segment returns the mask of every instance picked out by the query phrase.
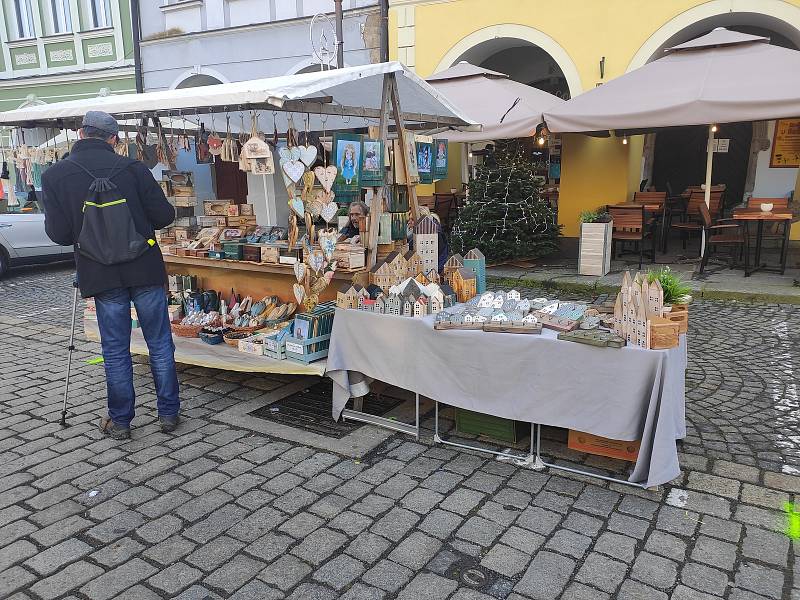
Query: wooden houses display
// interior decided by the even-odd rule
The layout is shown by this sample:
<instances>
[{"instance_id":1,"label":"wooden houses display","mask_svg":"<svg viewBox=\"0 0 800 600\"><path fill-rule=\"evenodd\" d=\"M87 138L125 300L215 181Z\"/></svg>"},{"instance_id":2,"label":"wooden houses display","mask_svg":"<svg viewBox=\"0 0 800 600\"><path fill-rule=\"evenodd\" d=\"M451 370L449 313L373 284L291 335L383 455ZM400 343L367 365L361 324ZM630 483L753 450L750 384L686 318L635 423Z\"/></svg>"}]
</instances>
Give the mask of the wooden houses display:
<instances>
[{"instance_id":1,"label":"wooden houses display","mask_svg":"<svg viewBox=\"0 0 800 600\"><path fill-rule=\"evenodd\" d=\"M434 218L427 214L417 222L414 229L414 244L415 250L423 262L423 272L427 272L431 270L438 271L438 224Z\"/></svg>"},{"instance_id":2,"label":"wooden houses display","mask_svg":"<svg viewBox=\"0 0 800 600\"><path fill-rule=\"evenodd\" d=\"M420 257L418 253L413 250L409 250L403 257L406 263L406 272L404 276L414 278L421 274L424 274L422 257Z\"/></svg>"},{"instance_id":3,"label":"wooden houses display","mask_svg":"<svg viewBox=\"0 0 800 600\"><path fill-rule=\"evenodd\" d=\"M421 283L414 278L408 277L398 284L390 286L386 291L374 284L365 289L356 285L346 286L338 293L337 306L344 308L356 309L383 314L421 318L431 314L435 314L447 307L453 306L457 301L455 293L447 286L441 287L435 283Z\"/></svg>"},{"instance_id":4,"label":"wooden houses display","mask_svg":"<svg viewBox=\"0 0 800 600\"><path fill-rule=\"evenodd\" d=\"M404 256L396 251L392 251L384 260L379 262L370 270L369 279L369 283L382 289L385 294L388 294L389 289L393 286L397 285L407 278L408 266L408 262Z\"/></svg>"},{"instance_id":5,"label":"wooden houses display","mask_svg":"<svg viewBox=\"0 0 800 600\"><path fill-rule=\"evenodd\" d=\"M477 283L475 273L470 269L462 267L454 271L450 282L448 282L457 295L459 302L467 302L476 295Z\"/></svg>"},{"instance_id":6,"label":"wooden houses display","mask_svg":"<svg viewBox=\"0 0 800 600\"><path fill-rule=\"evenodd\" d=\"M486 270L485 257L479 249L475 248L467 253L463 259L463 266L472 270L476 276L476 294L483 294L486 290Z\"/></svg>"},{"instance_id":7,"label":"wooden houses display","mask_svg":"<svg viewBox=\"0 0 800 600\"><path fill-rule=\"evenodd\" d=\"M626 340L628 344L650 349L661 349L677 346L679 338L679 325L664 318L663 289L658 281L649 284L646 275L638 273L632 279L629 272L625 272L620 291L617 296L614 308L614 332Z\"/></svg>"},{"instance_id":8,"label":"wooden houses display","mask_svg":"<svg viewBox=\"0 0 800 600\"><path fill-rule=\"evenodd\" d=\"M446 260L443 270L443 276L445 281L450 285L452 285L452 274L459 268L464 267L464 259L462 255L458 254L454 254Z\"/></svg>"},{"instance_id":9,"label":"wooden houses display","mask_svg":"<svg viewBox=\"0 0 800 600\"><path fill-rule=\"evenodd\" d=\"M360 304L365 299L369 298L369 293L361 285L352 284L343 286L337 293L336 305L340 308L347 308L351 309L360 308Z\"/></svg>"}]
</instances>

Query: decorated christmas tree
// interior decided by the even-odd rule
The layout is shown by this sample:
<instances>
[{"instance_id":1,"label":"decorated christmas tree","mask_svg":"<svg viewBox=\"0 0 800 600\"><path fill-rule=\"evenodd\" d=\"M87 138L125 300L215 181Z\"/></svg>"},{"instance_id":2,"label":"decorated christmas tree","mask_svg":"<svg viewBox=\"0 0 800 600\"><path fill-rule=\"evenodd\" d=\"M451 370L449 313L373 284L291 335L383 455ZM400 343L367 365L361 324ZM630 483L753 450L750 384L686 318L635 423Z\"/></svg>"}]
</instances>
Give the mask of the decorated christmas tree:
<instances>
[{"instance_id":1,"label":"decorated christmas tree","mask_svg":"<svg viewBox=\"0 0 800 600\"><path fill-rule=\"evenodd\" d=\"M512 259L535 258L556 251L560 227L557 222L557 213L540 195L540 186L534 177L533 161L528 145L519 140L509 140L496 145L493 153L486 156L483 164L477 167L474 178L469 182L468 198L452 228L450 243L452 252L463 254L476 247L484 253L488 263Z\"/></svg>"}]
</instances>

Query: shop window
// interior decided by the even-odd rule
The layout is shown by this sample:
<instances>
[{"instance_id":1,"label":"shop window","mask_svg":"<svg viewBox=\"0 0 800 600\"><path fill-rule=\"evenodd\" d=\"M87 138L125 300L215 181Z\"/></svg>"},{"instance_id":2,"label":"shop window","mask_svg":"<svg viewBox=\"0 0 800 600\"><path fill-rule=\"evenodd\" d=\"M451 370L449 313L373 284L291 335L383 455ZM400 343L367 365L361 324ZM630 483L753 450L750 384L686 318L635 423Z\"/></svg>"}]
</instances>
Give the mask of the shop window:
<instances>
[{"instance_id":1,"label":"shop window","mask_svg":"<svg viewBox=\"0 0 800 600\"><path fill-rule=\"evenodd\" d=\"M49 0L50 17L51 27L51 33L55 34L72 32L72 24L69 0Z\"/></svg>"},{"instance_id":2,"label":"shop window","mask_svg":"<svg viewBox=\"0 0 800 600\"><path fill-rule=\"evenodd\" d=\"M32 4L31 0L14 0L14 9L18 39L32 38L35 34Z\"/></svg>"},{"instance_id":3,"label":"shop window","mask_svg":"<svg viewBox=\"0 0 800 600\"><path fill-rule=\"evenodd\" d=\"M113 24L112 19L111 0L88 0L88 7L89 19L92 28L102 28L111 27Z\"/></svg>"}]
</instances>

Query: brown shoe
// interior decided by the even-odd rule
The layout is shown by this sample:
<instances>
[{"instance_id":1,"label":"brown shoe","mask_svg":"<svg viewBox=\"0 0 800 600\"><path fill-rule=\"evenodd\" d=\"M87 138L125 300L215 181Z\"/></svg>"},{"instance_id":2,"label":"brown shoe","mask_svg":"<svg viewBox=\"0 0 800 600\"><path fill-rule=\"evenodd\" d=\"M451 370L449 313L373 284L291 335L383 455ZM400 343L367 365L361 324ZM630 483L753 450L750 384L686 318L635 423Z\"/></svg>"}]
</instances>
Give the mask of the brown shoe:
<instances>
[{"instance_id":1,"label":"brown shoe","mask_svg":"<svg viewBox=\"0 0 800 600\"><path fill-rule=\"evenodd\" d=\"M118 425L113 422L110 417L106 415L100 419L99 428L102 433L116 440L126 440L131 438L130 428L125 428Z\"/></svg>"}]
</instances>

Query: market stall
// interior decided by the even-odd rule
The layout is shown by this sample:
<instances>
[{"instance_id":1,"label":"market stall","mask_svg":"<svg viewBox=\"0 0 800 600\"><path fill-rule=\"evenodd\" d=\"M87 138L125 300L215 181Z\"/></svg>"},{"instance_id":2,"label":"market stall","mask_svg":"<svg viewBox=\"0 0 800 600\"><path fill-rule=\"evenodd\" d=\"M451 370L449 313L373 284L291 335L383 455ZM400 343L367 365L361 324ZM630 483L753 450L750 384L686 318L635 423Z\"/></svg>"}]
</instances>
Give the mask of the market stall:
<instances>
[{"instance_id":1,"label":"market stall","mask_svg":"<svg viewBox=\"0 0 800 600\"><path fill-rule=\"evenodd\" d=\"M330 325L326 301L333 298L340 283L368 279L368 271L380 257L406 250L406 221L417 214L416 184L431 179L447 165L432 161L432 140L413 132L443 126L477 128L447 100L400 63L384 63L320 72L194 88L110 96L29 107L0 114L0 124L19 128L22 147L11 149L12 159L27 167L35 162L42 168L62 157L62 152L48 153L43 164L24 144L24 132L36 129L61 134L66 140L88 110L104 110L122 121L123 127L136 132L134 145L123 139L115 150L161 165L161 186L177 210L174 225L155 233L167 266L173 298L173 330L178 338L179 355L189 357L198 350L197 337L211 345L226 342L246 351L259 350L305 363L325 357ZM251 188L246 198L200 197L194 171L177 168L178 157L189 153L197 164L211 164L217 190L230 171L245 173ZM338 218L350 203L366 201L368 212L348 221L358 234L340 240ZM263 338L246 341L246 335L274 336L264 344ZM276 335L281 343L268 350Z\"/></svg>"}]
</instances>

